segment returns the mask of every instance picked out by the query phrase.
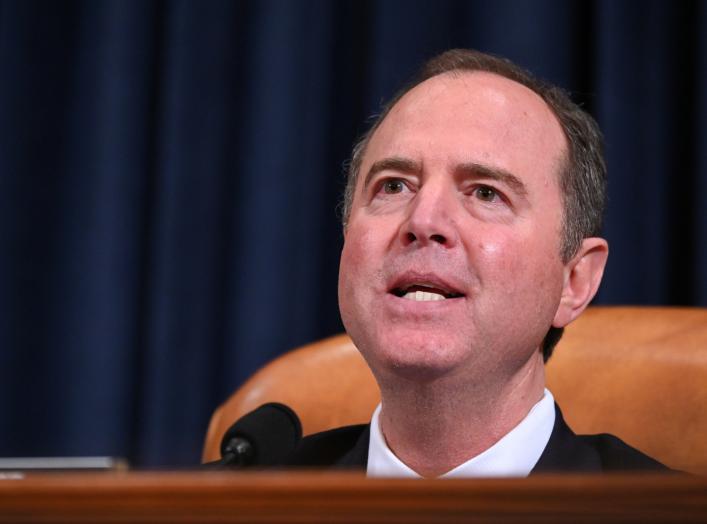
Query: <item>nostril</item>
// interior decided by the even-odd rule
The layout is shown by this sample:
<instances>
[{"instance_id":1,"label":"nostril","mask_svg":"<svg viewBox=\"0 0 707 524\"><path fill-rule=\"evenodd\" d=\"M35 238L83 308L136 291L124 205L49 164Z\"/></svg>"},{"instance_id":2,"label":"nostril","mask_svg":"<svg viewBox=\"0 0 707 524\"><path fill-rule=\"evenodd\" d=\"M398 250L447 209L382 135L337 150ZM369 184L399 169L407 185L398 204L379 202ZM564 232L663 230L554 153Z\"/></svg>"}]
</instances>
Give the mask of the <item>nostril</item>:
<instances>
[{"instance_id":1,"label":"nostril","mask_svg":"<svg viewBox=\"0 0 707 524\"><path fill-rule=\"evenodd\" d=\"M446 242L446 238L442 235L438 234L434 234L429 238L433 241L441 244L445 244Z\"/></svg>"},{"instance_id":2,"label":"nostril","mask_svg":"<svg viewBox=\"0 0 707 524\"><path fill-rule=\"evenodd\" d=\"M416 241L416 237L413 232L408 232L406 236L408 242L412 243L412 242Z\"/></svg>"}]
</instances>

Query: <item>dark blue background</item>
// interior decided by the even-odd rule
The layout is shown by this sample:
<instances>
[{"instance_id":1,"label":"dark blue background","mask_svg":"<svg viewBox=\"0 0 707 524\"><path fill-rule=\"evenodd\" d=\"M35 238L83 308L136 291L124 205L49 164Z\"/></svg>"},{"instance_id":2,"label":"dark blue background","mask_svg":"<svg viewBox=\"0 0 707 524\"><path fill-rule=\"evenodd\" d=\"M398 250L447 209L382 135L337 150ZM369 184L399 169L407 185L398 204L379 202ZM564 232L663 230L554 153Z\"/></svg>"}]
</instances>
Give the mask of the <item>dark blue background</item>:
<instances>
[{"instance_id":1,"label":"dark blue background","mask_svg":"<svg viewBox=\"0 0 707 524\"><path fill-rule=\"evenodd\" d=\"M606 233L611 245L610 261L598 302L618 304L707 304L707 3L695 1L619 1L573 2L565 0L413 1L102 1L66 2L17 0L0 2L0 456L109 454L127 457L134 465L196 465L210 412L258 366L291 347L341 330L335 296L341 236L336 207L343 185L342 164L369 117L426 58L449 47L472 47L506 56L566 88L597 117L606 135L611 183Z\"/></svg>"}]
</instances>

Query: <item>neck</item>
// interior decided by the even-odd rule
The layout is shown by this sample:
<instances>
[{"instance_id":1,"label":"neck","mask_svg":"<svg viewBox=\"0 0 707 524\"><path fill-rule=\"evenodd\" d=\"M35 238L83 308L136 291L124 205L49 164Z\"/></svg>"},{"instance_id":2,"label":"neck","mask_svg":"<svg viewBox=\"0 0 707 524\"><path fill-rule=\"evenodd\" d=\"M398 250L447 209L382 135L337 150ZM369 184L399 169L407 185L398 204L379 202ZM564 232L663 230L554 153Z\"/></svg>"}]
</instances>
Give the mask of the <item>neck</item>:
<instances>
[{"instance_id":1,"label":"neck","mask_svg":"<svg viewBox=\"0 0 707 524\"><path fill-rule=\"evenodd\" d=\"M509 380L502 384L478 383L461 383L457 381L441 379L430 383L414 383L401 379L405 384L394 381L381 385L382 407L380 418L381 428L388 445L398 458L419 474L426 477L435 477L443 474L488 449L514 428L543 396L545 380L542 358L539 354L532 359Z\"/></svg>"}]
</instances>

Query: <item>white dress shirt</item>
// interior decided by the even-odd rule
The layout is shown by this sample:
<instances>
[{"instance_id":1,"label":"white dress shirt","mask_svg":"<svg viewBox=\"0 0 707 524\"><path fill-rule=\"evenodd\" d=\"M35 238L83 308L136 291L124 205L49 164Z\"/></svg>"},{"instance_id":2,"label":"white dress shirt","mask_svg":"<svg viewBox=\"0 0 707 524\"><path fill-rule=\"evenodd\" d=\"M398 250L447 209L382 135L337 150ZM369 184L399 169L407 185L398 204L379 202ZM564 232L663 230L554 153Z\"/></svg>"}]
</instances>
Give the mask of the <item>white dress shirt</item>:
<instances>
[{"instance_id":1,"label":"white dress shirt","mask_svg":"<svg viewBox=\"0 0 707 524\"><path fill-rule=\"evenodd\" d=\"M444 474L440 478L498 477L526 477L537 463L549 440L555 421L554 399L549 390L545 389L543 398L534 405L524 419L508 433L488 449ZM389 448L382 433L379 422L381 405L376 408L371 421L368 455L367 477L395 477L420 478L421 476L401 461Z\"/></svg>"}]
</instances>

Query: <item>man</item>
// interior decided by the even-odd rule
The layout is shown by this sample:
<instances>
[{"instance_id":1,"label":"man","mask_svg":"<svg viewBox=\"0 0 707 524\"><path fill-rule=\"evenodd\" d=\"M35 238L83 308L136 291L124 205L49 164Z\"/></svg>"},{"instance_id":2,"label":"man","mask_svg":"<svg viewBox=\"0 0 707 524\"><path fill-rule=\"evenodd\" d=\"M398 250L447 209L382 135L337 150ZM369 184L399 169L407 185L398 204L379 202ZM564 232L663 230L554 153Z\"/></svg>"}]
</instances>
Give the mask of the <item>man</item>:
<instances>
[{"instance_id":1,"label":"man","mask_svg":"<svg viewBox=\"0 0 707 524\"><path fill-rule=\"evenodd\" d=\"M344 224L345 240L340 264L339 303L345 328L375 374L383 399L369 426L343 428L304 439L291 463L366 467L371 476L524 476L536 471L659 468L658 464L611 436L577 437L566 427L549 391L545 389L544 363L565 326L582 314L599 287L608 253L607 241L598 237L605 198L605 172L600 134L594 121L557 88L547 86L505 60L473 51L451 50L429 61L416 81L392 100L354 151L345 198Z\"/></svg>"}]
</instances>

